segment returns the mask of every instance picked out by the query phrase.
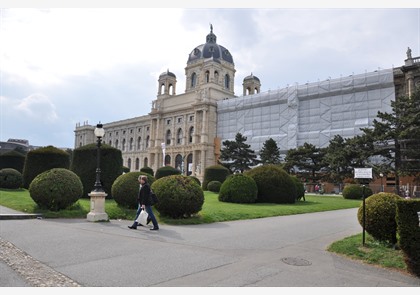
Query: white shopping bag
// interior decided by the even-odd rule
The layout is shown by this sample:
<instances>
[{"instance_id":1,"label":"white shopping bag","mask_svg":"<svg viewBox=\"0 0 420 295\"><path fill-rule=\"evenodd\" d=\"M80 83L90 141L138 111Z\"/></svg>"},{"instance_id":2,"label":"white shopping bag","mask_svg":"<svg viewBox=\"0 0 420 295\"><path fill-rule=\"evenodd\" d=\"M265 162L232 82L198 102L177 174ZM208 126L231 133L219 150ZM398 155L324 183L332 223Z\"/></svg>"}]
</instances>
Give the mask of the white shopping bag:
<instances>
[{"instance_id":1,"label":"white shopping bag","mask_svg":"<svg viewBox=\"0 0 420 295\"><path fill-rule=\"evenodd\" d=\"M137 220L136 220L139 224L144 225L146 225L148 216L148 213L144 210L142 210Z\"/></svg>"}]
</instances>

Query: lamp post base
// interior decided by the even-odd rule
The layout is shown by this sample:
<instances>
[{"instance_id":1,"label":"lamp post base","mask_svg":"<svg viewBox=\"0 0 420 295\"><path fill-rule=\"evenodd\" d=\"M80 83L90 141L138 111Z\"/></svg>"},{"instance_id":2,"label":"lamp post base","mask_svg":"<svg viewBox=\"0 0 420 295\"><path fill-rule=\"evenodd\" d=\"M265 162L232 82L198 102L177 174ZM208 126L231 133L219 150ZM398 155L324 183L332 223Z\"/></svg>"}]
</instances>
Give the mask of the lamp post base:
<instances>
[{"instance_id":1,"label":"lamp post base","mask_svg":"<svg viewBox=\"0 0 420 295\"><path fill-rule=\"evenodd\" d=\"M97 192L93 191L87 195L91 196L90 197L90 211L87 215L87 220L90 221L109 221L109 217L105 211L105 197L108 195L104 192Z\"/></svg>"}]
</instances>

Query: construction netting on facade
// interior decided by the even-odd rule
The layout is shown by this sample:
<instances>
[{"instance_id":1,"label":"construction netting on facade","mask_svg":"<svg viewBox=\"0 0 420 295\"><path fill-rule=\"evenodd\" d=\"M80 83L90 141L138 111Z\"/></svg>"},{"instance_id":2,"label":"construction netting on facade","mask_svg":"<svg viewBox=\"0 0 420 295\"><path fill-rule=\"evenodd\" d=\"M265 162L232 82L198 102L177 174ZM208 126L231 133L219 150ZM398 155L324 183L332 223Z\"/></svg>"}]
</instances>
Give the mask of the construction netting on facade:
<instances>
[{"instance_id":1,"label":"construction netting on facade","mask_svg":"<svg viewBox=\"0 0 420 295\"><path fill-rule=\"evenodd\" d=\"M306 142L319 147L325 147L329 145L329 141L337 134L347 138L362 134L361 128L370 127L378 112L391 112L391 101L395 99L395 93L393 73L392 68L358 75L293 86L252 95L223 100L218 102L217 136L222 140L233 140L238 132L247 137L247 142L257 153L269 138L274 139L282 152L301 146Z\"/></svg>"}]
</instances>

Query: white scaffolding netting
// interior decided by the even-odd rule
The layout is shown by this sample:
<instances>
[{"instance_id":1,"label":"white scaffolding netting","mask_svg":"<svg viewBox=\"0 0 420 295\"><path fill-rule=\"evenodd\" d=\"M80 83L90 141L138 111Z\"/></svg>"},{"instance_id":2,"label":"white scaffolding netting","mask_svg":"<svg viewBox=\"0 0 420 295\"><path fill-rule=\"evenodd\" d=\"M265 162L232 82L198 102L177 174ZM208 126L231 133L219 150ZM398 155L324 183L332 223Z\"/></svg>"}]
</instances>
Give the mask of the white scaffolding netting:
<instances>
[{"instance_id":1,"label":"white scaffolding netting","mask_svg":"<svg viewBox=\"0 0 420 295\"><path fill-rule=\"evenodd\" d=\"M331 139L337 134L347 138L362 134L360 128L370 127L378 112L391 112L391 100L395 100L395 91L392 68L358 75L295 86L257 94L219 101L218 106L217 135L222 140L233 140L238 132L247 137L247 142L257 153L262 147L264 142L270 138L274 139L282 152L301 146L306 142L319 147L326 147Z\"/></svg>"}]
</instances>

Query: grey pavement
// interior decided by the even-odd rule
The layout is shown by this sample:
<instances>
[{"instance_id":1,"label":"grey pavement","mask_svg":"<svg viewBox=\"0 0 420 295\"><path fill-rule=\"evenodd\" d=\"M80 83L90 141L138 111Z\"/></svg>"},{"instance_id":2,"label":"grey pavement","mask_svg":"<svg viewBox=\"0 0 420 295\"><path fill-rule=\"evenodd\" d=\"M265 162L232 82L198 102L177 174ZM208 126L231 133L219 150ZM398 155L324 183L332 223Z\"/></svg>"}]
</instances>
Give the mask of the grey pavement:
<instances>
[{"instance_id":1,"label":"grey pavement","mask_svg":"<svg viewBox=\"0 0 420 295\"><path fill-rule=\"evenodd\" d=\"M357 208L333 211L208 224L176 226L161 224L159 232L150 231L148 227L140 227L136 230L131 230L126 227L131 224L131 220L112 220L108 222L90 222L85 219L47 219L37 218L0 220L0 287L48 286L119 287L420 287L420 279L402 272L385 269L344 258L325 250L333 242L363 231L356 218ZM2 207L0 213L6 213Z\"/></svg>"}]
</instances>

